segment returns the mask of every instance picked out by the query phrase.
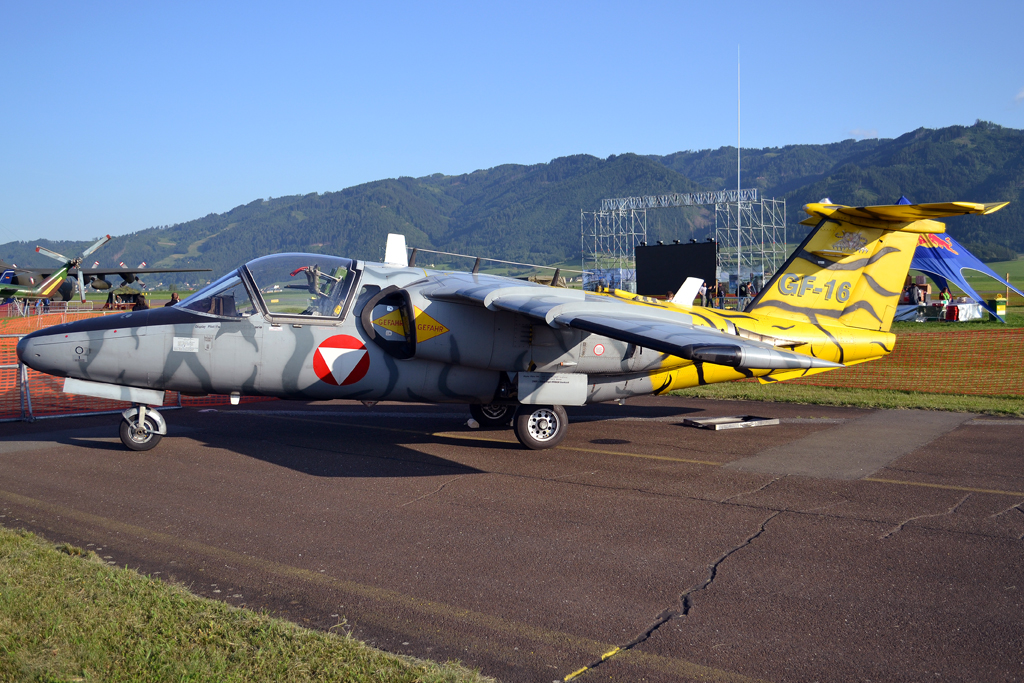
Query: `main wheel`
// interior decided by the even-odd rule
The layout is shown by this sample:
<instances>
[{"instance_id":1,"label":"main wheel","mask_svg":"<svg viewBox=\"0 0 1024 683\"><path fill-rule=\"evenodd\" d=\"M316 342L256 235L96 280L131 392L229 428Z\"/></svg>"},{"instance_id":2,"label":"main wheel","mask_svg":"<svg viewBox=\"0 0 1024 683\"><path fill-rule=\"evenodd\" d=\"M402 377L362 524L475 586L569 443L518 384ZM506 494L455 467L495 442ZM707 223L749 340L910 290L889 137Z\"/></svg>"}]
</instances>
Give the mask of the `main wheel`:
<instances>
[{"instance_id":1,"label":"main wheel","mask_svg":"<svg viewBox=\"0 0 1024 683\"><path fill-rule=\"evenodd\" d=\"M470 409L471 415L482 427L491 429L508 427L513 418L514 406L503 404L489 404L485 405L477 404L471 404Z\"/></svg>"},{"instance_id":2,"label":"main wheel","mask_svg":"<svg viewBox=\"0 0 1024 683\"><path fill-rule=\"evenodd\" d=\"M147 415L145 419L145 425L140 425L137 413L130 422L123 419L120 426L120 439L127 448L134 451L144 451L152 449L162 440L162 436L158 432L158 426L156 422L151 416Z\"/></svg>"},{"instance_id":3,"label":"main wheel","mask_svg":"<svg viewBox=\"0 0 1024 683\"><path fill-rule=\"evenodd\" d=\"M529 406L523 405L517 410L513 423L514 433L521 444L528 449L535 450L551 448L557 446L565 437L568 427L568 422L565 409L561 406Z\"/></svg>"}]
</instances>

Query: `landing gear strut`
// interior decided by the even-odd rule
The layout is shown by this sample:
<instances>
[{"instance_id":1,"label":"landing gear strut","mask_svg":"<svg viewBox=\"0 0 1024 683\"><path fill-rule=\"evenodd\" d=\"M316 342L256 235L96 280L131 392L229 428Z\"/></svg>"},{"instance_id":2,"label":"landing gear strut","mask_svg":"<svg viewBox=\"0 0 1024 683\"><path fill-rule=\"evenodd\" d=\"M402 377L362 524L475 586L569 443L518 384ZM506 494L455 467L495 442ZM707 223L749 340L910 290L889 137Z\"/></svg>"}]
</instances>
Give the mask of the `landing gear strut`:
<instances>
[{"instance_id":1,"label":"landing gear strut","mask_svg":"<svg viewBox=\"0 0 1024 683\"><path fill-rule=\"evenodd\" d=\"M532 450L552 448L558 445L565 437L568 427L568 421L565 409L561 406L520 405L513 420L513 430L520 443L525 447Z\"/></svg>"},{"instance_id":2,"label":"landing gear strut","mask_svg":"<svg viewBox=\"0 0 1024 683\"><path fill-rule=\"evenodd\" d=\"M166 424L162 416L155 409L142 405L127 410L122 413L122 421L120 425L120 438L122 442L130 451L146 451L155 447L166 433Z\"/></svg>"},{"instance_id":3,"label":"landing gear strut","mask_svg":"<svg viewBox=\"0 0 1024 683\"><path fill-rule=\"evenodd\" d=\"M470 409L471 415L482 427L490 429L507 428L512 422L515 406L504 404L489 404L485 405L477 404L471 404Z\"/></svg>"}]
</instances>

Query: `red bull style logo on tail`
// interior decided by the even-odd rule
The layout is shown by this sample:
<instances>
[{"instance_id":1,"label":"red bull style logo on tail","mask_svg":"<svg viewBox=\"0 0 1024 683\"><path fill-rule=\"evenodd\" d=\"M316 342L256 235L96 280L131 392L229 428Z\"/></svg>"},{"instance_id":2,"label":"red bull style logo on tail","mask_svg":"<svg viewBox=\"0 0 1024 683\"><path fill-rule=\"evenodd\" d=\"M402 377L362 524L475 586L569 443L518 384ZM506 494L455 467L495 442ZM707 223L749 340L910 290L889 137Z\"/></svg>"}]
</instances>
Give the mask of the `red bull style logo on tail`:
<instances>
[{"instance_id":1,"label":"red bull style logo on tail","mask_svg":"<svg viewBox=\"0 0 1024 683\"><path fill-rule=\"evenodd\" d=\"M919 235L918 246L923 246L929 248L944 249L955 255L960 255L957 251L952 248L952 241L950 237L941 237L936 234L927 233Z\"/></svg>"}]
</instances>

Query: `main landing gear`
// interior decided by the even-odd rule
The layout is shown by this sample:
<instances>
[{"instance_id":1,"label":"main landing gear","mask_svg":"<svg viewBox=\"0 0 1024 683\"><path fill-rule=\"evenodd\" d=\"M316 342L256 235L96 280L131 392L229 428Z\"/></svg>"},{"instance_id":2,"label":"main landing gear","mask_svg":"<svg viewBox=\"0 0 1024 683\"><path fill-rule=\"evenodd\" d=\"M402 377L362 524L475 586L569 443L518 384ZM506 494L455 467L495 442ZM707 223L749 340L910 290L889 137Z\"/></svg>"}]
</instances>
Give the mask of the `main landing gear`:
<instances>
[{"instance_id":1,"label":"main landing gear","mask_svg":"<svg viewBox=\"0 0 1024 683\"><path fill-rule=\"evenodd\" d=\"M568 421L565 409L561 406L521 405L516 412L513 422L513 430L520 443L527 448L533 450L552 448L558 445L566 435L568 427Z\"/></svg>"},{"instance_id":2,"label":"main landing gear","mask_svg":"<svg viewBox=\"0 0 1024 683\"><path fill-rule=\"evenodd\" d=\"M490 404L486 405L476 404L470 404L470 411L473 418L484 428L491 429L506 428L511 424L515 410L515 406L507 404Z\"/></svg>"},{"instance_id":3,"label":"main landing gear","mask_svg":"<svg viewBox=\"0 0 1024 683\"><path fill-rule=\"evenodd\" d=\"M120 427L120 436L122 443L131 451L146 451L155 447L167 433L166 424L162 416L153 408L143 405L139 405L123 412Z\"/></svg>"},{"instance_id":4,"label":"main landing gear","mask_svg":"<svg viewBox=\"0 0 1024 683\"><path fill-rule=\"evenodd\" d=\"M561 406L541 405L530 405L492 404L485 405L471 404L470 409L472 416L482 428L501 429L511 426L519 442L525 447L532 450L538 450L556 447L564 438L568 429L568 421L565 409Z\"/></svg>"}]
</instances>

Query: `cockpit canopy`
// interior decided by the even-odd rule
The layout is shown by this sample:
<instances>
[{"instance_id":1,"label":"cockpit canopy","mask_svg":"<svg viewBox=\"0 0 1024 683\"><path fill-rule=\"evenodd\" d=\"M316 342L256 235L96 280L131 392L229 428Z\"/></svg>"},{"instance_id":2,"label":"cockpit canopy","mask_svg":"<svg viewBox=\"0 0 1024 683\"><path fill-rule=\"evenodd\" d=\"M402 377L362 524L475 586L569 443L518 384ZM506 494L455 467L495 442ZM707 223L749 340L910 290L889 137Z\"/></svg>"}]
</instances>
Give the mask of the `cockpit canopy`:
<instances>
[{"instance_id":1,"label":"cockpit canopy","mask_svg":"<svg viewBox=\"0 0 1024 683\"><path fill-rule=\"evenodd\" d=\"M320 254L287 253L262 257L249 262L237 270L228 274L179 303L179 307L219 317L247 317L258 311L271 318L300 316L309 321L309 317L326 318L325 322L339 320L345 313L349 297L358 275L355 260Z\"/></svg>"}]
</instances>

